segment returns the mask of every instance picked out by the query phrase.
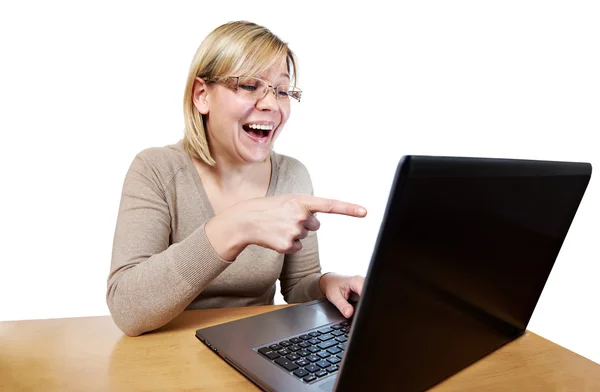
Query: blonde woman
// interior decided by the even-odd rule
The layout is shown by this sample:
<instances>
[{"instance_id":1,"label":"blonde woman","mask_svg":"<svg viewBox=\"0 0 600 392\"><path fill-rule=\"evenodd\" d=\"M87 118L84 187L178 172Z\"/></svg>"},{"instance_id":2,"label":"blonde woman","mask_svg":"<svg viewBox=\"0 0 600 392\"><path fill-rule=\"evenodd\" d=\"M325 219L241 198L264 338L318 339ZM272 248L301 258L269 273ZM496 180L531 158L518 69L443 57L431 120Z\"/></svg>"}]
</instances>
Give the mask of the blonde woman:
<instances>
[{"instance_id":1,"label":"blonde woman","mask_svg":"<svg viewBox=\"0 0 600 392\"><path fill-rule=\"evenodd\" d=\"M280 280L282 294L288 303L308 301L326 296L347 318L354 310L347 300L352 292L361 293L363 280L361 276L348 277L330 273L321 275L316 232L320 225L313 212L335 213L358 217L366 216L365 208L344 202L313 197L309 173L299 161L274 152L271 147L287 121L293 104L301 99L301 90L295 85L296 59L288 46L266 28L247 22L233 22L218 27L205 38L193 58L184 95L185 132L183 140L173 145L145 150L136 156L125 178L114 240L111 269L107 284L107 303L115 323L128 335L135 336L161 327L186 309L229 307L273 304L276 279Z\"/></svg>"}]
</instances>

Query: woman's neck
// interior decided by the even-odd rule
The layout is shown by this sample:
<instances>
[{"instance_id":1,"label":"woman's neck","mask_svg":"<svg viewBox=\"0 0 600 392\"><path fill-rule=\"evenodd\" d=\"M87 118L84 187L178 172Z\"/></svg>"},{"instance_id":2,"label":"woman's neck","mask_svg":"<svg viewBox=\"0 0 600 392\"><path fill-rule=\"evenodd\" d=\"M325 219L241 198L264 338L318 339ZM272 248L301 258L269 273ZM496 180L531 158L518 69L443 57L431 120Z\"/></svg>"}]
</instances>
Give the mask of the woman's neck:
<instances>
[{"instance_id":1,"label":"woman's neck","mask_svg":"<svg viewBox=\"0 0 600 392\"><path fill-rule=\"evenodd\" d=\"M269 157L264 161L259 163L245 164L232 161L219 156L212 156L216 163L216 166L210 166L196 159L195 164L202 176L209 176L211 181L222 191L236 191L246 186L254 183L261 182L265 174L265 170L271 171L271 162Z\"/></svg>"}]
</instances>

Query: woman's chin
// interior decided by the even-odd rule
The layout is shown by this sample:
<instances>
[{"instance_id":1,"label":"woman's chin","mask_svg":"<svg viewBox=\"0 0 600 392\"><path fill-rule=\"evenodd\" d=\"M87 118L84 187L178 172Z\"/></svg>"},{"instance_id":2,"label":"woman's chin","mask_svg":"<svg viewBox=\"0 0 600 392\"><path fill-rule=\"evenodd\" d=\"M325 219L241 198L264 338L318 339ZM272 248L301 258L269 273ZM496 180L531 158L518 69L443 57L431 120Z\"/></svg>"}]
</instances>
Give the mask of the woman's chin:
<instances>
[{"instance_id":1,"label":"woman's chin","mask_svg":"<svg viewBox=\"0 0 600 392\"><path fill-rule=\"evenodd\" d=\"M253 148L244 148L240 154L245 162L254 164L255 163L261 163L265 161L269 157L271 149L271 143L267 143L260 146L256 146Z\"/></svg>"},{"instance_id":2,"label":"woman's chin","mask_svg":"<svg viewBox=\"0 0 600 392\"><path fill-rule=\"evenodd\" d=\"M249 154L243 158L248 163L252 164L256 164L264 162L269 156L269 150L265 153L262 152L260 153Z\"/></svg>"}]
</instances>

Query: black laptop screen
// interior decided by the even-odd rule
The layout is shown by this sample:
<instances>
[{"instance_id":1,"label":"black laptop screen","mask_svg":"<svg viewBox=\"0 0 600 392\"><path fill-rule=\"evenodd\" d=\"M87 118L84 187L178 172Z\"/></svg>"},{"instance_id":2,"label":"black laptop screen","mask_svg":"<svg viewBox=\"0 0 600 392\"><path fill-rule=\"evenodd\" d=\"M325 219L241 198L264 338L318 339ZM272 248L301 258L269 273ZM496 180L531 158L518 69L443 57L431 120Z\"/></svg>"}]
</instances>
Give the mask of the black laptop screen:
<instances>
[{"instance_id":1,"label":"black laptop screen","mask_svg":"<svg viewBox=\"0 0 600 392\"><path fill-rule=\"evenodd\" d=\"M368 379L379 379L376 384L409 391L426 389L523 333L533 312L589 181L591 168L588 164L459 158L407 157L399 168L369 272L365 295L354 323L354 331L339 381L339 389L369 387Z\"/></svg>"}]
</instances>

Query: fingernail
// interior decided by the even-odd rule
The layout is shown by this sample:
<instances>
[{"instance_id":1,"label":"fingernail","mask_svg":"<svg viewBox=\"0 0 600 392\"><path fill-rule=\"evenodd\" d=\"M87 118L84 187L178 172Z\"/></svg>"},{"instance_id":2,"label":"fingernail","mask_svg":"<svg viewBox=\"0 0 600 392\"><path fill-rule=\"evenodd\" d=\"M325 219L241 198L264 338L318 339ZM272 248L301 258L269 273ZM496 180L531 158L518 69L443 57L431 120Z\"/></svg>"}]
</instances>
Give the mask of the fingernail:
<instances>
[{"instance_id":1,"label":"fingernail","mask_svg":"<svg viewBox=\"0 0 600 392\"><path fill-rule=\"evenodd\" d=\"M361 207L357 207L356 210L355 210L358 215L366 215L367 212L365 208Z\"/></svg>"}]
</instances>

